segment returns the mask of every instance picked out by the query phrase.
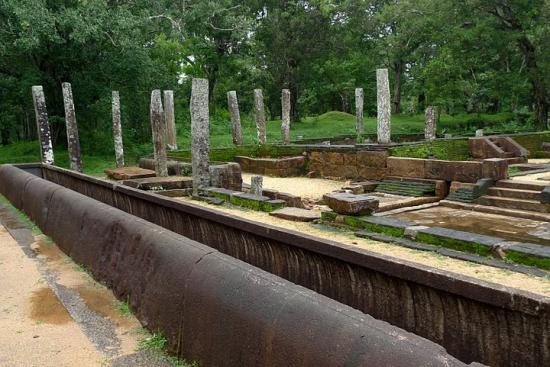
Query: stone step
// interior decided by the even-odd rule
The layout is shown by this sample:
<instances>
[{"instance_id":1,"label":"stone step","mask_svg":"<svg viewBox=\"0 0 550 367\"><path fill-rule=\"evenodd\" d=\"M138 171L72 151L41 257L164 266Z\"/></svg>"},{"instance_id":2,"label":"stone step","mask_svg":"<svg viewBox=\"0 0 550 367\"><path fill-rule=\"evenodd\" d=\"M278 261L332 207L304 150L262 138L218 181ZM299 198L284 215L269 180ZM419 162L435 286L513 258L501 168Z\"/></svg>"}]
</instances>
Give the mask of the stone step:
<instances>
[{"instance_id":1,"label":"stone step","mask_svg":"<svg viewBox=\"0 0 550 367\"><path fill-rule=\"evenodd\" d=\"M512 198L519 199L538 201L540 202L541 196L540 191L525 190L499 187L492 187L488 189L487 195L491 196Z\"/></svg>"},{"instance_id":2,"label":"stone step","mask_svg":"<svg viewBox=\"0 0 550 367\"><path fill-rule=\"evenodd\" d=\"M272 216L292 221L307 222L313 221L317 220L321 218L321 214L316 211L299 208L291 207L285 207L287 208L278 209L268 214Z\"/></svg>"},{"instance_id":3,"label":"stone step","mask_svg":"<svg viewBox=\"0 0 550 367\"><path fill-rule=\"evenodd\" d=\"M538 183L530 181L510 180L500 180L496 182L496 186L499 187L515 189L524 190L537 191L539 192L543 190L546 185L543 183Z\"/></svg>"},{"instance_id":4,"label":"stone step","mask_svg":"<svg viewBox=\"0 0 550 367\"><path fill-rule=\"evenodd\" d=\"M513 209L538 212L545 213L550 213L550 204L543 204L539 201L531 200L525 200L512 198L492 196L485 195L477 199L476 202L477 204L500 207L500 208Z\"/></svg>"}]
</instances>

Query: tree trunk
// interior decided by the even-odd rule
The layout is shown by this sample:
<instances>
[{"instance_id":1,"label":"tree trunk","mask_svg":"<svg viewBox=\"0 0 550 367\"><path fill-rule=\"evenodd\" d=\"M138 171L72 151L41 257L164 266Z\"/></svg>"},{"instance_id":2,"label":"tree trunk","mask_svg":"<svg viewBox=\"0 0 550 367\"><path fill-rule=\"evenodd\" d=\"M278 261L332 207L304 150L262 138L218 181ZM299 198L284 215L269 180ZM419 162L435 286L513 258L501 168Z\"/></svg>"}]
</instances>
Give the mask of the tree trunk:
<instances>
[{"instance_id":1,"label":"tree trunk","mask_svg":"<svg viewBox=\"0 0 550 367\"><path fill-rule=\"evenodd\" d=\"M402 109L401 107L402 77L403 70L404 64L402 60L397 60L399 61L394 62L393 67L395 74L394 91L393 96L392 109L394 114L400 114Z\"/></svg>"},{"instance_id":2,"label":"tree trunk","mask_svg":"<svg viewBox=\"0 0 550 367\"><path fill-rule=\"evenodd\" d=\"M550 97L544 83L544 77L542 76L537 64L535 52L535 48L529 39L522 35L518 40L518 46L525 58L529 80L532 86L535 109L535 113L536 125L538 130L545 130L548 126L548 115L550 103Z\"/></svg>"}]
</instances>

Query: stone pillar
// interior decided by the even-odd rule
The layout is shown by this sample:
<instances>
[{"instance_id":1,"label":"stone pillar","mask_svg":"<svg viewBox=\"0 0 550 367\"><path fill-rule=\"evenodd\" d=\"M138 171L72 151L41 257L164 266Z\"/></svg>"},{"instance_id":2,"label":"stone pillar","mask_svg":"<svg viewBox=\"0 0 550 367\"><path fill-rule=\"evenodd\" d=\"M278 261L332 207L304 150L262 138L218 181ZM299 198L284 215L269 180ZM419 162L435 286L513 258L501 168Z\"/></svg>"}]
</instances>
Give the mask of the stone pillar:
<instances>
[{"instance_id":1,"label":"stone pillar","mask_svg":"<svg viewBox=\"0 0 550 367\"><path fill-rule=\"evenodd\" d=\"M377 79L377 136L379 144L389 144L391 141L391 102L388 73L388 69L377 69L376 73Z\"/></svg>"},{"instance_id":2,"label":"stone pillar","mask_svg":"<svg viewBox=\"0 0 550 367\"><path fill-rule=\"evenodd\" d=\"M436 139L437 119L437 111L435 107L434 106L430 106L426 108L425 113L425 139L429 141L432 141Z\"/></svg>"},{"instance_id":3,"label":"stone pillar","mask_svg":"<svg viewBox=\"0 0 550 367\"><path fill-rule=\"evenodd\" d=\"M164 116L164 112L162 103L161 92L160 90L153 90L151 95L150 114L151 118L152 136L154 152L155 169L157 176L164 177L168 176L166 145L166 128Z\"/></svg>"},{"instance_id":4,"label":"stone pillar","mask_svg":"<svg viewBox=\"0 0 550 367\"><path fill-rule=\"evenodd\" d=\"M32 86L32 94L35 111L36 122L41 154L41 161L43 164L54 165L54 156L49 125L45 98L42 86Z\"/></svg>"},{"instance_id":5,"label":"stone pillar","mask_svg":"<svg viewBox=\"0 0 550 367\"><path fill-rule=\"evenodd\" d=\"M252 176L251 179L251 184L250 193L254 195L262 196L263 190L263 176Z\"/></svg>"},{"instance_id":6,"label":"stone pillar","mask_svg":"<svg viewBox=\"0 0 550 367\"><path fill-rule=\"evenodd\" d=\"M232 131L232 136L234 145L241 146L243 142L241 123L238 103L236 91L228 91L227 96L228 106L231 117Z\"/></svg>"},{"instance_id":7,"label":"stone pillar","mask_svg":"<svg viewBox=\"0 0 550 367\"><path fill-rule=\"evenodd\" d=\"M281 100L282 104L282 120L281 127L282 143L286 145L290 143L290 111L291 107L290 98L290 90L286 89L282 89L282 96Z\"/></svg>"},{"instance_id":8,"label":"stone pillar","mask_svg":"<svg viewBox=\"0 0 550 367\"><path fill-rule=\"evenodd\" d=\"M205 189L209 186L210 182L209 169L209 115L208 92L208 79L194 78L192 81L192 88L190 104L191 120L192 150L192 164L193 186L193 194L198 195L200 190Z\"/></svg>"},{"instance_id":9,"label":"stone pillar","mask_svg":"<svg viewBox=\"0 0 550 367\"><path fill-rule=\"evenodd\" d=\"M64 104L66 128L71 171L72 170L82 173L82 168L81 153L79 139L78 129L76 121L71 85L70 83L62 83L62 91Z\"/></svg>"},{"instance_id":10,"label":"stone pillar","mask_svg":"<svg viewBox=\"0 0 550 367\"><path fill-rule=\"evenodd\" d=\"M114 143L116 163L116 168L124 167L124 158L123 145L121 123L120 99L118 91L112 91L112 111L113 127Z\"/></svg>"},{"instance_id":11,"label":"stone pillar","mask_svg":"<svg viewBox=\"0 0 550 367\"><path fill-rule=\"evenodd\" d=\"M256 123L257 129L258 143L262 145L266 144L267 139L266 138L266 123L264 103L263 94L261 89L254 89L254 97L255 113Z\"/></svg>"},{"instance_id":12,"label":"stone pillar","mask_svg":"<svg viewBox=\"0 0 550 367\"><path fill-rule=\"evenodd\" d=\"M484 135L484 130L482 129L477 129L475 132L475 136L478 137L483 137Z\"/></svg>"},{"instance_id":13,"label":"stone pillar","mask_svg":"<svg viewBox=\"0 0 550 367\"><path fill-rule=\"evenodd\" d=\"M357 137L356 142L361 144L363 141L364 127L364 107L363 109L364 103L364 93L363 88L355 88L355 96L356 118L356 133Z\"/></svg>"},{"instance_id":14,"label":"stone pillar","mask_svg":"<svg viewBox=\"0 0 550 367\"><path fill-rule=\"evenodd\" d=\"M174 95L172 90L164 90L164 114L165 118L166 130L166 142L169 150L173 151L177 150L177 135L175 121Z\"/></svg>"}]
</instances>

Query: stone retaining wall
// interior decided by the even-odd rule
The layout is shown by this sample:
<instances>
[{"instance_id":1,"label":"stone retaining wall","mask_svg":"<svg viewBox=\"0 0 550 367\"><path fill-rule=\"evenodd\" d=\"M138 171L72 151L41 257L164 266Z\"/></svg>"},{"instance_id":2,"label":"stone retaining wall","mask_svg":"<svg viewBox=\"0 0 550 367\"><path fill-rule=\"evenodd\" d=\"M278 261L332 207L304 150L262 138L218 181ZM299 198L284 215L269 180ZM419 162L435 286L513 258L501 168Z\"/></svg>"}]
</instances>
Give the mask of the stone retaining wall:
<instances>
[{"instance_id":1,"label":"stone retaining wall","mask_svg":"<svg viewBox=\"0 0 550 367\"><path fill-rule=\"evenodd\" d=\"M241 167L244 172L254 173L264 175L282 177L299 176L305 174L306 160L304 156L287 157L279 158L254 158L243 156L236 156L235 160Z\"/></svg>"},{"instance_id":2,"label":"stone retaining wall","mask_svg":"<svg viewBox=\"0 0 550 367\"><path fill-rule=\"evenodd\" d=\"M0 171L0 192L25 213L68 255L93 274L95 279L108 285L119 299L128 300L131 309L144 326L165 336L169 351L204 366L363 366L367 365L418 366L465 366L447 353L441 346L264 271L195 241L12 166L1 166Z\"/></svg>"},{"instance_id":3,"label":"stone retaining wall","mask_svg":"<svg viewBox=\"0 0 550 367\"><path fill-rule=\"evenodd\" d=\"M359 248L231 216L211 209L158 196L59 168L40 165L42 175L49 180L147 220L265 270L383 320L443 345L451 354L466 362L479 361L491 365L524 367L550 365L550 351L545 346L550 345L550 300L546 297L490 283L375 253ZM26 185L19 183L6 188L0 179L0 193L9 190L20 191ZM26 204L44 208L44 203L40 204L34 199ZM37 166L21 166L28 170L36 170ZM15 203L20 200L17 196L9 199ZM408 365L417 365L414 360Z\"/></svg>"}]
</instances>

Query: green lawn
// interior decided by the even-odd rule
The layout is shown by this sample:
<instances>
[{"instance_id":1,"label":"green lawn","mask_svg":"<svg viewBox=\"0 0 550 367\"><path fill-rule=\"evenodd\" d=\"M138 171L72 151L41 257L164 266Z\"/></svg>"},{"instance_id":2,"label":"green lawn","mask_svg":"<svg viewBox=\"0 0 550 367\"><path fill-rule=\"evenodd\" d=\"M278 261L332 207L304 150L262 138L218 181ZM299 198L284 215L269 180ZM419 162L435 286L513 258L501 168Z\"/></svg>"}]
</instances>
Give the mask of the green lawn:
<instances>
[{"instance_id":1,"label":"green lawn","mask_svg":"<svg viewBox=\"0 0 550 367\"><path fill-rule=\"evenodd\" d=\"M319 116L306 118L291 125L291 135L293 140L299 137L304 139L319 138L325 138L355 134L355 116L346 113L333 111ZM491 125L493 129L513 129L518 127L508 122L512 118L510 114L503 113L494 115L461 115L453 116L445 115L441 116L437 132L471 133L477 128L487 125ZM0 146L0 164L7 163L39 162L39 144L35 142L22 142L5 146ZM91 175L101 176L105 168L115 166L114 154L94 154L91 147L82 151L84 172ZM393 115L392 120L392 134L422 134L424 127L424 115L411 116L403 115ZM229 119L211 119L211 148L232 147L231 126ZM136 164L139 157L152 152L152 144L136 144L125 142L126 164ZM257 135L255 124L252 118L243 115L242 123L244 144L255 144ZM280 127L280 120L267 121L267 138L269 143L276 143L281 141ZM190 137L189 126L178 125L178 145L180 149L190 150ZM54 149L56 165L63 167L69 167L68 151L59 147ZM365 117L365 134L376 134L376 117ZM83 146L93 147L98 143L81 142ZM97 149L101 151L109 151L110 149ZM102 144L111 144L110 141Z\"/></svg>"}]
</instances>

